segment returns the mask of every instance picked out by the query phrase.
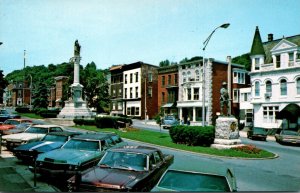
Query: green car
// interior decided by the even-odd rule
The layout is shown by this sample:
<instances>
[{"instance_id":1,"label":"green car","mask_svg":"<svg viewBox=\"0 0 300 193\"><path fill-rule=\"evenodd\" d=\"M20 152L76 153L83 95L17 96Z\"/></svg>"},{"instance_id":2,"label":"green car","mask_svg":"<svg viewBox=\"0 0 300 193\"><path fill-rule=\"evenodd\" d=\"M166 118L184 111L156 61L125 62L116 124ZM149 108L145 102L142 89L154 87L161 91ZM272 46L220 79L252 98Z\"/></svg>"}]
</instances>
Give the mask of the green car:
<instances>
[{"instance_id":1,"label":"green car","mask_svg":"<svg viewBox=\"0 0 300 193\"><path fill-rule=\"evenodd\" d=\"M44 153L38 155L36 162L36 169L35 171L43 176L51 177L68 178L76 174L81 171L85 170L96 165L105 153L107 149L119 147L127 145L118 135L114 133L104 132L100 132L96 133L92 133L79 135L74 137L68 141L59 149L58 149ZM34 167L30 167L30 171L34 171Z\"/></svg>"}]
</instances>

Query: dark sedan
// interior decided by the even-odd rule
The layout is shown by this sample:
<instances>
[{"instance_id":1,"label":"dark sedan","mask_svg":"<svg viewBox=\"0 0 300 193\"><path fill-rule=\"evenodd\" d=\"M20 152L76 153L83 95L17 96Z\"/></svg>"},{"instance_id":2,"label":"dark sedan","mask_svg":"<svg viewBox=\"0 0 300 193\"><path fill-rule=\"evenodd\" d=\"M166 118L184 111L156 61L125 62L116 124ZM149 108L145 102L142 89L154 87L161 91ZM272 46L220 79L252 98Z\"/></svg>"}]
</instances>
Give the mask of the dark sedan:
<instances>
[{"instance_id":1,"label":"dark sedan","mask_svg":"<svg viewBox=\"0 0 300 193\"><path fill-rule=\"evenodd\" d=\"M252 139L257 139L261 140L266 141L267 135L267 133L265 129L263 128L258 127L254 127L250 129L247 132L247 138Z\"/></svg>"},{"instance_id":2,"label":"dark sedan","mask_svg":"<svg viewBox=\"0 0 300 193\"><path fill-rule=\"evenodd\" d=\"M97 166L94 167L83 172L79 175L74 176L68 180L68 187L69 191L79 191L83 192L88 191L132 191L139 192L150 191L158 181L161 176L174 161L174 156L172 155L163 154L159 149L145 146L127 146L123 148L111 149L107 151Z\"/></svg>"},{"instance_id":3,"label":"dark sedan","mask_svg":"<svg viewBox=\"0 0 300 193\"><path fill-rule=\"evenodd\" d=\"M49 133L40 141L33 142L18 146L18 147L14 148L13 154L20 160L27 163L32 164L33 164L33 162L36 158L38 154L47 152L56 149L61 148L64 143L74 136L82 134L78 132L69 132L65 131L63 132L55 132Z\"/></svg>"}]
</instances>

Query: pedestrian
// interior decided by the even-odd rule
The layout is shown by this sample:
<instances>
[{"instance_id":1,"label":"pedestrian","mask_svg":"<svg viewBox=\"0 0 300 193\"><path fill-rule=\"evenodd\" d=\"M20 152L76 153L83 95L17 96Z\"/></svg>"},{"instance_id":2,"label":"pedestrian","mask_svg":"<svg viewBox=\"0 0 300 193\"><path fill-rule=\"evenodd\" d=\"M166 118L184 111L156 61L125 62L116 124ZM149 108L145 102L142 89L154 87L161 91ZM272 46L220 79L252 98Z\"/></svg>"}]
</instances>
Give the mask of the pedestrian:
<instances>
[{"instance_id":1,"label":"pedestrian","mask_svg":"<svg viewBox=\"0 0 300 193\"><path fill-rule=\"evenodd\" d=\"M188 115L187 121L187 125L190 125L190 117Z\"/></svg>"}]
</instances>

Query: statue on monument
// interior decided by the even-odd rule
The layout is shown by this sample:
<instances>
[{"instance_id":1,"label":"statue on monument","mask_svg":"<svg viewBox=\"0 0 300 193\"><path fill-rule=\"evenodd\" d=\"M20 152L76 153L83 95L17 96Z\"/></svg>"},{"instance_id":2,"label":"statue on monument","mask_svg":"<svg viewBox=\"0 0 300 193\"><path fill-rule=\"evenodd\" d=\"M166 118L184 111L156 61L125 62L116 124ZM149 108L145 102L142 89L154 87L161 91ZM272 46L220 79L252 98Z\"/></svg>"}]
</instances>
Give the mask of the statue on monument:
<instances>
[{"instance_id":1,"label":"statue on monument","mask_svg":"<svg viewBox=\"0 0 300 193\"><path fill-rule=\"evenodd\" d=\"M78 40L76 40L74 46L74 54L75 56L79 56L80 54L80 50L81 46L79 45Z\"/></svg>"},{"instance_id":2,"label":"statue on monument","mask_svg":"<svg viewBox=\"0 0 300 193\"><path fill-rule=\"evenodd\" d=\"M222 89L221 87L220 92L221 96L220 97L221 115L224 115L224 110L223 110L226 105L227 114L226 112L226 116L228 114L228 110L229 104L228 106L229 100L229 96L227 88L227 83L225 82L222 83Z\"/></svg>"}]
</instances>

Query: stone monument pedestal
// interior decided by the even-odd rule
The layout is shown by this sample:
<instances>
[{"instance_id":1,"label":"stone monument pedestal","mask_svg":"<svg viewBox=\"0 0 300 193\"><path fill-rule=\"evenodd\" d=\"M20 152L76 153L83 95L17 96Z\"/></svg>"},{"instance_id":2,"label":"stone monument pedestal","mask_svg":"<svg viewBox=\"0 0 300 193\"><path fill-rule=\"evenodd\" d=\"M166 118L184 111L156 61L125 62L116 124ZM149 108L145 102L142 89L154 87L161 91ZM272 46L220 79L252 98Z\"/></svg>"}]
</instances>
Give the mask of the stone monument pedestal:
<instances>
[{"instance_id":1,"label":"stone monument pedestal","mask_svg":"<svg viewBox=\"0 0 300 193\"><path fill-rule=\"evenodd\" d=\"M233 147L242 146L240 138L239 140L240 135L239 137L238 123L236 118L231 116L221 116L217 118L216 122L215 137L214 144L211 145L211 147L219 149L229 149Z\"/></svg>"}]
</instances>

